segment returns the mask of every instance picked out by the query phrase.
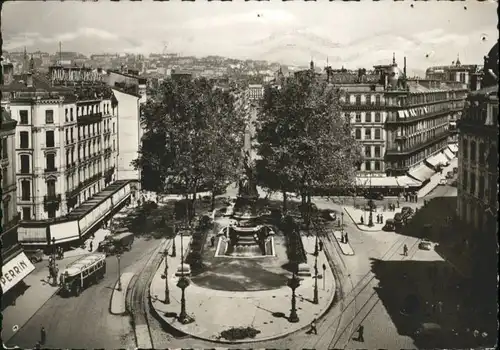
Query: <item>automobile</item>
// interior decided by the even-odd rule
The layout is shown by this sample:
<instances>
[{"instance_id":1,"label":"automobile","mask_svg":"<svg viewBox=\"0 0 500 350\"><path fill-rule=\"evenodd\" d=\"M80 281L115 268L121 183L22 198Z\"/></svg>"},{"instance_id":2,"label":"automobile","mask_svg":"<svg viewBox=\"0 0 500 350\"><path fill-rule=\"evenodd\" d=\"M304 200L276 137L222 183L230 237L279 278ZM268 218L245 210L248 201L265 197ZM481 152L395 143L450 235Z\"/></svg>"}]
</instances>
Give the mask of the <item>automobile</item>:
<instances>
[{"instance_id":1,"label":"automobile","mask_svg":"<svg viewBox=\"0 0 500 350\"><path fill-rule=\"evenodd\" d=\"M401 208L401 212L403 221L408 220L409 220L413 217L414 213L414 210L410 207L406 206Z\"/></svg>"},{"instance_id":2,"label":"automobile","mask_svg":"<svg viewBox=\"0 0 500 350\"><path fill-rule=\"evenodd\" d=\"M448 171L446 175L446 179L452 179L454 175L454 172L452 171Z\"/></svg>"},{"instance_id":3,"label":"automobile","mask_svg":"<svg viewBox=\"0 0 500 350\"><path fill-rule=\"evenodd\" d=\"M447 185L448 181L448 179L440 179L439 183L437 184L442 185Z\"/></svg>"},{"instance_id":4,"label":"automobile","mask_svg":"<svg viewBox=\"0 0 500 350\"><path fill-rule=\"evenodd\" d=\"M393 219L387 219L385 224L383 228L381 229L384 231L389 231L387 232L394 231L395 231L396 226L395 224L395 220Z\"/></svg>"},{"instance_id":5,"label":"automobile","mask_svg":"<svg viewBox=\"0 0 500 350\"><path fill-rule=\"evenodd\" d=\"M397 232L404 226L404 222L403 217L401 213L396 213L394 216L394 221L395 231Z\"/></svg>"},{"instance_id":6,"label":"automobile","mask_svg":"<svg viewBox=\"0 0 500 350\"><path fill-rule=\"evenodd\" d=\"M421 250L431 250L432 248L432 243L426 239L423 239L419 242L418 247Z\"/></svg>"},{"instance_id":7,"label":"automobile","mask_svg":"<svg viewBox=\"0 0 500 350\"><path fill-rule=\"evenodd\" d=\"M335 210L329 209L325 209L327 210L323 210L322 213L323 218L330 221L336 221L337 219L337 213Z\"/></svg>"},{"instance_id":8,"label":"automobile","mask_svg":"<svg viewBox=\"0 0 500 350\"><path fill-rule=\"evenodd\" d=\"M373 191L368 191L364 194L364 198L374 200L383 200L384 198L383 194L381 192Z\"/></svg>"},{"instance_id":9,"label":"automobile","mask_svg":"<svg viewBox=\"0 0 500 350\"><path fill-rule=\"evenodd\" d=\"M34 264L43 260L43 256L44 254L42 249L24 249L24 251L26 255L33 264Z\"/></svg>"}]
</instances>

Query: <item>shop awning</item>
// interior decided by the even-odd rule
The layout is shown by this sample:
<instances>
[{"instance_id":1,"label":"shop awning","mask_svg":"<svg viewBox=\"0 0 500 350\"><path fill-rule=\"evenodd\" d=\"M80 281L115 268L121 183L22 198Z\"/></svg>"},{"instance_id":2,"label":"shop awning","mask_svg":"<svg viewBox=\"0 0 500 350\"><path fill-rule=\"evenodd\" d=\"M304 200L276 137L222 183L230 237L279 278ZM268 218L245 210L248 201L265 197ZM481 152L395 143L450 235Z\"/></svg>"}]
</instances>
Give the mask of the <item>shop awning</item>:
<instances>
[{"instance_id":1,"label":"shop awning","mask_svg":"<svg viewBox=\"0 0 500 350\"><path fill-rule=\"evenodd\" d=\"M370 187L398 187L398 182L396 181L396 177L377 177L365 178L360 177L356 178L356 183L362 184L364 185L359 185L357 186Z\"/></svg>"},{"instance_id":2,"label":"shop awning","mask_svg":"<svg viewBox=\"0 0 500 350\"><path fill-rule=\"evenodd\" d=\"M405 176L396 177L397 182L400 188L401 187L407 188L410 187L419 187L423 184L419 181L417 181L417 180L405 175Z\"/></svg>"},{"instance_id":3,"label":"shop awning","mask_svg":"<svg viewBox=\"0 0 500 350\"><path fill-rule=\"evenodd\" d=\"M34 266L23 251L2 266L2 276L0 277L3 294L13 287L22 280L30 273L35 270Z\"/></svg>"},{"instance_id":4,"label":"shop awning","mask_svg":"<svg viewBox=\"0 0 500 350\"><path fill-rule=\"evenodd\" d=\"M448 160L443 153L440 152L426 159L426 162L435 167L439 165L443 165L449 162L448 161Z\"/></svg>"},{"instance_id":5,"label":"shop awning","mask_svg":"<svg viewBox=\"0 0 500 350\"><path fill-rule=\"evenodd\" d=\"M408 171L408 175L417 180L421 182L423 182L431 178L435 171L424 164L421 164L416 167Z\"/></svg>"},{"instance_id":6,"label":"shop awning","mask_svg":"<svg viewBox=\"0 0 500 350\"><path fill-rule=\"evenodd\" d=\"M458 145L456 144L452 144L448 145L448 147L453 153L457 153L458 151Z\"/></svg>"},{"instance_id":7,"label":"shop awning","mask_svg":"<svg viewBox=\"0 0 500 350\"><path fill-rule=\"evenodd\" d=\"M450 148L446 148L443 152L448 159L451 160L456 157L455 156L449 149Z\"/></svg>"}]
</instances>

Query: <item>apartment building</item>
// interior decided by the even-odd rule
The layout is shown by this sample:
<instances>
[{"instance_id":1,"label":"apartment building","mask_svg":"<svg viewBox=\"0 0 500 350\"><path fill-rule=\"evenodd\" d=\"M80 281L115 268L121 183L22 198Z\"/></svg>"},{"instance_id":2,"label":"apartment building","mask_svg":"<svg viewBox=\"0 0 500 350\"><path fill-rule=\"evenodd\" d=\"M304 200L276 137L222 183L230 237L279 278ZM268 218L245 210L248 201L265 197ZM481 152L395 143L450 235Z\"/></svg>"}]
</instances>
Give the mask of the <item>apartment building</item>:
<instances>
[{"instance_id":1,"label":"apartment building","mask_svg":"<svg viewBox=\"0 0 500 350\"><path fill-rule=\"evenodd\" d=\"M426 69L426 79L447 82L455 81L466 85L470 90L476 90L480 88L480 81L482 66L475 64L462 64L457 56L457 60L450 65L436 66L430 67Z\"/></svg>"},{"instance_id":2,"label":"apartment building","mask_svg":"<svg viewBox=\"0 0 500 350\"><path fill-rule=\"evenodd\" d=\"M18 76L9 76L2 89L2 103L17 122L15 149L16 153L17 205L22 220L18 232L19 241L26 245L45 245L62 243L81 239L109 214L123 204L129 193L123 193L122 189L128 186L125 182L116 189L117 141L117 101L109 87L102 83L101 72L88 68L52 66L46 76L30 71ZM104 204L103 192L106 196L114 196L113 205ZM115 197L115 190L121 193Z\"/></svg>"}]
</instances>

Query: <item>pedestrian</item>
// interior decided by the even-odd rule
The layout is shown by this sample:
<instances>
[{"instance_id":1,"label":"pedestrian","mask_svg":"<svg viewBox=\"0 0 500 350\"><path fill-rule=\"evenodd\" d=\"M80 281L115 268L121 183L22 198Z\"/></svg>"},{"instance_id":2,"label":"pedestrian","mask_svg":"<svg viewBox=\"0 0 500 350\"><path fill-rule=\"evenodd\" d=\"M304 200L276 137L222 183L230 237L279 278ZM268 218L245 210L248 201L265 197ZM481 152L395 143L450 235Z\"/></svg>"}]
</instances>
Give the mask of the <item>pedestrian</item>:
<instances>
[{"instance_id":1,"label":"pedestrian","mask_svg":"<svg viewBox=\"0 0 500 350\"><path fill-rule=\"evenodd\" d=\"M408 248L406 244L404 244L403 250L403 254L404 256L408 256Z\"/></svg>"},{"instance_id":2,"label":"pedestrian","mask_svg":"<svg viewBox=\"0 0 500 350\"><path fill-rule=\"evenodd\" d=\"M396 203L397 203L397 208L399 208L400 204L398 199Z\"/></svg>"},{"instance_id":3,"label":"pedestrian","mask_svg":"<svg viewBox=\"0 0 500 350\"><path fill-rule=\"evenodd\" d=\"M384 222L383 214L380 214L380 223L383 224Z\"/></svg>"},{"instance_id":4,"label":"pedestrian","mask_svg":"<svg viewBox=\"0 0 500 350\"><path fill-rule=\"evenodd\" d=\"M378 225L379 221L379 214L377 214L376 217L376 222Z\"/></svg>"},{"instance_id":5,"label":"pedestrian","mask_svg":"<svg viewBox=\"0 0 500 350\"><path fill-rule=\"evenodd\" d=\"M337 219L338 225L339 228L341 226L341 222L340 218Z\"/></svg>"},{"instance_id":6,"label":"pedestrian","mask_svg":"<svg viewBox=\"0 0 500 350\"><path fill-rule=\"evenodd\" d=\"M360 325L357 330L358 334L357 338L355 340L359 341L360 342L364 342L364 326L362 325Z\"/></svg>"},{"instance_id":7,"label":"pedestrian","mask_svg":"<svg viewBox=\"0 0 500 350\"><path fill-rule=\"evenodd\" d=\"M90 247L90 252L94 251L93 250L93 241L91 240L89 245Z\"/></svg>"},{"instance_id":8,"label":"pedestrian","mask_svg":"<svg viewBox=\"0 0 500 350\"><path fill-rule=\"evenodd\" d=\"M323 243L320 239L319 244L319 251L323 251Z\"/></svg>"},{"instance_id":9,"label":"pedestrian","mask_svg":"<svg viewBox=\"0 0 500 350\"><path fill-rule=\"evenodd\" d=\"M210 240L211 242L211 247L214 247L215 243L215 238L213 235Z\"/></svg>"},{"instance_id":10,"label":"pedestrian","mask_svg":"<svg viewBox=\"0 0 500 350\"><path fill-rule=\"evenodd\" d=\"M362 225L364 224L363 216L361 216L360 219L361 226Z\"/></svg>"},{"instance_id":11,"label":"pedestrian","mask_svg":"<svg viewBox=\"0 0 500 350\"><path fill-rule=\"evenodd\" d=\"M347 232L345 233L344 242L346 244L348 244L348 236Z\"/></svg>"},{"instance_id":12,"label":"pedestrian","mask_svg":"<svg viewBox=\"0 0 500 350\"><path fill-rule=\"evenodd\" d=\"M310 329L309 332L310 334L315 333L313 334L317 335L317 332L316 319L313 319L310 325Z\"/></svg>"},{"instance_id":13,"label":"pedestrian","mask_svg":"<svg viewBox=\"0 0 500 350\"><path fill-rule=\"evenodd\" d=\"M46 339L46 332L44 327L42 325L40 332L41 339L40 340L40 344L45 345Z\"/></svg>"}]
</instances>

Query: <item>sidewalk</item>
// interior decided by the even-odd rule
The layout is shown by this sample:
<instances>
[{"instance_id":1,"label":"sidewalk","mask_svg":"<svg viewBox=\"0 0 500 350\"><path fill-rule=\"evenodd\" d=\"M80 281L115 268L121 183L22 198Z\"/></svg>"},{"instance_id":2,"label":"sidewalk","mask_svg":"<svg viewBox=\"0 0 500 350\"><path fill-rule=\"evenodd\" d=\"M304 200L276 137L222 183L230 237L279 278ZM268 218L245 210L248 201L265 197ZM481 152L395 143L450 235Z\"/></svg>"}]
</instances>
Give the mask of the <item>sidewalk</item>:
<instances>
[{"instance_id":1,"label":"sidewalk","mask_svg":"<svg viewBox=\"0 0 500 350\"><path fill-rule=\"evenodd\" d=\"M446 174L448 171L452 171L454 167L458 167L458 158L454 158L450 161L450 165L444 168L443 169L442 173L436 173L433 175L428 183L418 191L418 198L422 198L428 194L435 188L439 185L440 180L444 179L446 178Z\"/></svg>"},{"instance_id":2,"label":"sidewalk","mask_svg":"<svg viewBox=\"0 0 500 350\"><path fill-rule=\"evenodd\" d=\"M351 256L355 254L353 249L350 244L351 243L344 243L340 240L342 240L342 232L340 231L333 231L333 234L343 254L346 255Z\"/></svg>"},{"instance_id":3,"label":"sidewalk","mask_svg":"<svg viewBox=\"0 0 500 350\"><path fill-rule=\"evenodd\" d=\"M131 272L121 273L120 280L116 282L115 286L114 286L110 302L110 313L114 315L122 315L126 313L126 296L129 284L135 274ZM119 291L119 283L120 282L121 287Z\"/></svg>"},{"instance_id":4,"label":"sidewalk","mask_svg":"<svg viewBox=\"0 0 500 350\"><path fill-rule=\"evenodd\" d=\"M15 305L7 306L2 312L2 338L5 344L14 335L13 326L16 325L20 328L31 318L42 305L46 302L58 291L59 287L48 284L48 265L46 261L41 261L35 265L36 269L29 275L22 280L28 287L24 293L17 297ZM77 257L68 257L64 259L56 261L60 272L69 264L77 259Z\"/></svg>"},{"instance_id":5,"label":"sidewalk","mask_svg":"<svg viewBox=\"0 0 500 350\"><path fill-rule=\"evenodd\" d=\"M186 290L186 306L188 313L196 319L193 323L185 325L179 323L176 318L177 314L180 310L181 291L176 285L178 278L173 275L180 264L179 254L176 258L168 257L169 271L168 281L170 293L170 304L164 305L165 281L160 278L164 271L164 261L160 266L153 279L150 288L150 292L153 309L165 322L184 333L197 338L224 343L245 343L277 338L309 326L313 318L319 318L328 308L333 301L335 293L335 281L324 252L320 252L318 259L318 274L323 275L322 264L326 265L326 275L318 280L319 305L312 304L314 280L311 276L303 279L300 286L296 292L297 312L300 319L299 323L290 323L287 318L290 312L291 290L286 285L279 289L262 291L243 292L223 291L203 288L191 283ZM247 338L241 341L230 341L219 338L222 331L235 327L250 327L261 331L255 338ZM315 243L315 237L303 237L304 249L308 254L308 264L314 272L314 259L313 255ZM180 247L180 237L176 236L176 245ZM326 286L323 290L323 280Z\"/></svg>"}]
</instances>

